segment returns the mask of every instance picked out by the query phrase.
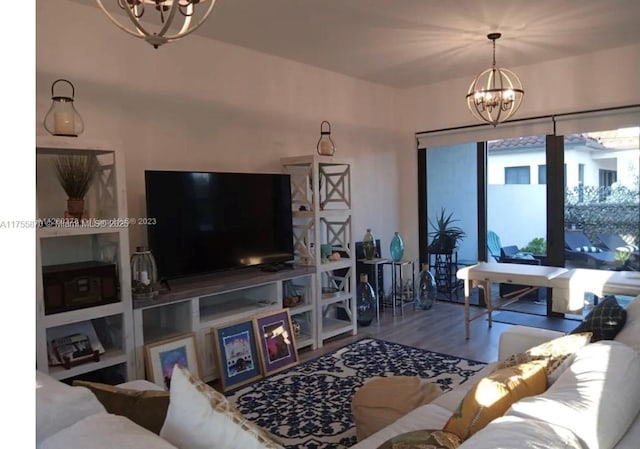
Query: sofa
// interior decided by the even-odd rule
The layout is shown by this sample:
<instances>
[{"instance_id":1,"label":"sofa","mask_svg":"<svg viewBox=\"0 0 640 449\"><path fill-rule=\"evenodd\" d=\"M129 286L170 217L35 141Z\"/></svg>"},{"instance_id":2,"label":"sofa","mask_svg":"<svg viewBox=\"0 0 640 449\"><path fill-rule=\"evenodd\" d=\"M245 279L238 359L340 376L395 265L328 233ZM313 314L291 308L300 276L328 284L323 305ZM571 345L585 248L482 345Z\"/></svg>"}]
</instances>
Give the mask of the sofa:
<instances>
[{"instance_id":1,"label":"sofa","mask_svg":"<svg viewBox=\"0 0 640 449\"><path fill-rule=\"evenodd\" d=\"M604 340L584 345L557 370L553 383L540 394L524 397L516 402L501 416L493 420L460 444L459 449L640 449L640 296L628 305L625 325L612 340ZM187 373L178 372L176 366L172 379L171 399L161 431L135 418L142 426L123 416L108 412L98 398L101 394L80 386L70 386L36 371L36 445L38 449L133 449L236 448L261 448L282 449L276 440L241 417L222 395ZM548 341L554 341L564 335L558 332L522 326L513 326L501 334L499 342L499 360L485 367L465 383L437 397L430 402L415 409L357 443L352 449L377 449L393 438L405 433L423 429L441 429L447 424L467 393L492 376L498 366L517 354ZM119 386L129 391L141 391L146 400L167 400L166 395L153 393L158 387L146 381L134 381ZM193 435L203 431L207 433L198 436L204 443L197 445L192 441Z\"/></svg>"},{"instance_id":2,"label":"sofa","mask_svg":"<svg viewBox=\"0 0 640 449\"><path fill-rule=\"evenodd\" d=\"M503 415L491 421L484 427L462 442L458 449L553 449L557 448L576 449L640 449L640 295L626 307L626 323L612 340L603 340L588 344L577 350L551 384L540 394L524 397L512 404ZM498 368L498 363L545 342L553 341L565 335L559 332L523 326L513 326L501 334L499 342L499 361L486 366L465 383L441 395L429 403L415 409L357 443L352 449L370 449L400 447L404 445L393 446L388 443L421 429L445 429L467 393Z\"/></svg>"}]
</instances>

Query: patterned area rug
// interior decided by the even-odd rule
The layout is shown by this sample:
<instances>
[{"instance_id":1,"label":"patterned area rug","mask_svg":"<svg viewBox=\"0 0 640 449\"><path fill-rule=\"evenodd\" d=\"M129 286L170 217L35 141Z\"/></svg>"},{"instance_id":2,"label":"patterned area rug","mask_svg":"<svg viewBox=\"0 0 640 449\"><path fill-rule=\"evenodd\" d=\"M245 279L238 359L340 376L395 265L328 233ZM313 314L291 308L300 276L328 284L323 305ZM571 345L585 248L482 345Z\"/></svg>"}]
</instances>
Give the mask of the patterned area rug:
<instances>
[{"instance_id":1,"label":"patterned area rug","mask_svg":"<svg viewBox=\"0 0 640 449\"><path fill-rule=\"evenodd\" d=\"M279 437L287 449L340 449L349 447L356 443L355 430L351 413L351 400L355 391L369 379L395 375L416 375L435 383L445 392L462 383L487 364L376 339L365 338L335 351L301 364L286 371L256 382L233 393L229 398L247 418Z\"/></svg>"}]
</instances>

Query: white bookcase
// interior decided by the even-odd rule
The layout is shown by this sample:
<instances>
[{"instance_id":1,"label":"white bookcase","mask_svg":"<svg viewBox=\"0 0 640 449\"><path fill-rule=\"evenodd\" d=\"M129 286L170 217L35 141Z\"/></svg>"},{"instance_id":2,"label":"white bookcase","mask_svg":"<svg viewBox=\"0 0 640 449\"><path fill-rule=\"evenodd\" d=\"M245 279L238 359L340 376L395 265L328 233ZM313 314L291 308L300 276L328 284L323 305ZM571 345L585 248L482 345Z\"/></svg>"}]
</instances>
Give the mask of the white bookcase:
<instances>
[{"instance_id":1,"label":"white bookcase","mask_svg":"<svg viewBox=\"0 0 640 449\"><path fill-rule=\"evenodd\" d=\"M65 379L83 375L100 370L113 370L119 379L129 380L133 378L134 366L132 306L130 279L128 226L118 227L118 219L128 218L123 162L121 155L108 145L95 142L87 142L80 138L38 137L36 144L36 182L37 216L41 221L36 224L36 368L58 379ZM117 302L47 314L45 308L43 282L43 266L82 262L96 261L116 264L117 288ZM58 155L86 155L97 158L98 172L85 199L86 216L97 220L89 227L63 225L58 219L64 219L67 198L57 179L53 162ZM85 362L67 369L62 366L49 366L48 347L52 339L66 336L75 332L79 325L89 325L95 329L97 336L105 350L98 361Z\"/></svg>"},{"instance_id":2,"label":"white bookcase","mask_svg":"<svg viewBox=\"0 0 640 449\"><path fill-rule=\"evenodd\" d=\"M263 272L256 268L250 268L217 273L190 279L172 281L170 290L162 292L158 297L150 300L134 301L134 324L136 355L136 378L145 378L144 347L145 345L192 332L196 334L200 377L207 382L217 379L218 375L212 331L217 327L251 319L267 313L283 309L283 283L290 282L299 287L304 300L290 311L292 316L302 316L312 310L312 300L314 296L315 278L314 270L308 267L294 267L276 272ZM315 344L308 329L301 325L302 334L294 339L298 349Z\"/></svg>"},{"instance_id":3,"label":"white bookcase","mask_svg":"<svg viewBox=\"0 0 640 449\"><path fill-rule=\"evenodd\" d=\"M316 273L315 303L313 309L309 314L315 324L312 328L317 347L322 347L325 340L346 333L357 335L357 316L355 266L355 252L352 227L351 192L351 165L348 161L327 156L309 155L282 158L281 162L284 172L291 176L293 218L294 222L294 250L297 263L312 266ZM340 260L326 260L321 253L321 245L328 245L332 251L341 254Z\"/></svg>"}]
</instances>

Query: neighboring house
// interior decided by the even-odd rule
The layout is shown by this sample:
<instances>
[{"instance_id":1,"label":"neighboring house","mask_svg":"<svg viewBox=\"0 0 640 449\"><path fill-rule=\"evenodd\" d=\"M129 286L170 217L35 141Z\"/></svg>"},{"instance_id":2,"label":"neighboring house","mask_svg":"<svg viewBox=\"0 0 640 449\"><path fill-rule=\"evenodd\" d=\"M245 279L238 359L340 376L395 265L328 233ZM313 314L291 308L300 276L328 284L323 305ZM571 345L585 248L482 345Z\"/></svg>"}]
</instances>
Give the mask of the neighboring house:
<instances>
[{"instance_id":1,"label":"neighboring house","mask_svg":"<svg viewBox=\"0 0 640 449\"><path fill-rule=\"evenodd\" d=\"M569 189L583 186L604 187L611 187L617 184L632 188L637 181L638 171L638 152L604 146L598 139L587 134L570 134L564 138L565 154L565 186ZM545 136L529 136L488 142L488 184L546 184L546 175Z\"/></svg>"}]
</instances>

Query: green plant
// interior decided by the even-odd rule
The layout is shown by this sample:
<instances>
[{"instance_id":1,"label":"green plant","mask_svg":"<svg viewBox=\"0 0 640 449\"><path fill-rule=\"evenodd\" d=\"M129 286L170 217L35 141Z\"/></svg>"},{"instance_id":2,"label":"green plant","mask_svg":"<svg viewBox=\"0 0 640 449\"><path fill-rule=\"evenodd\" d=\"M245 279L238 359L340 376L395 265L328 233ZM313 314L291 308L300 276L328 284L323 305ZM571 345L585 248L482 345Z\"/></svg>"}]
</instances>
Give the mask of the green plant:
<instances>
[{"instance_id":1,"label":"green plant","mask_svg":"<svg viewBox=\"0 0 640 449\"><path fill-rule=\"evenodd\" d=\"M453 218L453 213L447 214L444 207L442 207L438 215L435 223L429 219L429 223L433 230L428 235L433 238L430 247L431 250L440 251L450 251L461 241L466 237L466 233L458 226L454 226L453 223L460 221Z\"/></svg>"},{"instance_id":2,"label":"green plant","mask_svg":"<svg viewBox=\"0 0 640 449\"><path fill-rule=\"evenodd\" d=\"M520 249L520 252L527 252L531 253L535 255L546 255L546 242L544 238L534 238L524 247Z\"/></svg>"},{"instance_id":3,"label":"green plant","mask_svg":"<svg viewBox=\"0 0 640 449\"><path fill-rule=\"evenodd\" d=\"M59 156L55 161L55 168L59 182L69 199L75 199L79 200L83 199L90 187L93 178L97 170L98 164L97 160L94 156L76 155L71 156Z\"/></svg>"}]
</instances>

